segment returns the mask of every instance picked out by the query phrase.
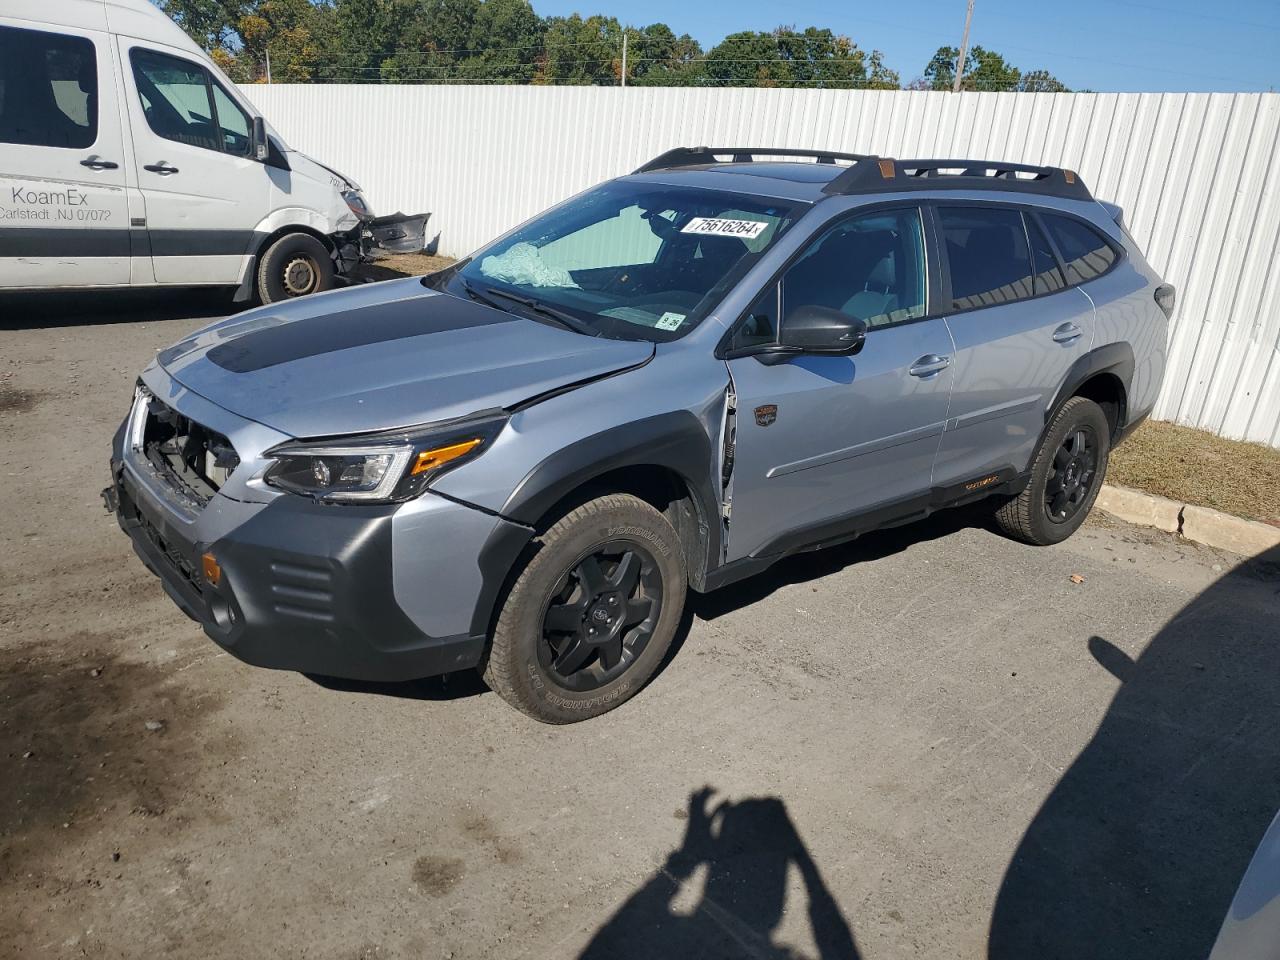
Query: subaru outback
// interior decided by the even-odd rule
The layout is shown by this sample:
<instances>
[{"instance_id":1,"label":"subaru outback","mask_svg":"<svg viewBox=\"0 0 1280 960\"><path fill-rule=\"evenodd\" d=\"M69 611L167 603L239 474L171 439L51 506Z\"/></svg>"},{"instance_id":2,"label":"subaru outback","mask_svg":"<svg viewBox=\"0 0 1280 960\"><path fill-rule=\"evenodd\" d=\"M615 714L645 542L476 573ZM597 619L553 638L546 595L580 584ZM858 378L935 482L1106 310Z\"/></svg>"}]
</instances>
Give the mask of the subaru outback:
<instances>
[{"instance_id":1,"label":"subaru outback","mask_svg":"<svg viewBox=\"0 0 1280 960\"><path fill-rule=\"evenodd\" d=\"M903 160L811 150L675 148L627 175L576 195L443 271L266 306L217 322L163 352L141 373L132 407L115 438L106 502L173 600L223 648L250 664L363 680L402 680L473 668L510 704L543 722L566 723L597 715L629 699L654 675L679 628L687 590L709 591L763 570L785 557L981 499L1007 534L1032 544L1056 544L1078 529L1096 499L1111 449L1152 410L1161 383L1174 291L1149 267L1114 206L1097 201L1072 170L970 160Z\"/></svg>"}]
</instances>

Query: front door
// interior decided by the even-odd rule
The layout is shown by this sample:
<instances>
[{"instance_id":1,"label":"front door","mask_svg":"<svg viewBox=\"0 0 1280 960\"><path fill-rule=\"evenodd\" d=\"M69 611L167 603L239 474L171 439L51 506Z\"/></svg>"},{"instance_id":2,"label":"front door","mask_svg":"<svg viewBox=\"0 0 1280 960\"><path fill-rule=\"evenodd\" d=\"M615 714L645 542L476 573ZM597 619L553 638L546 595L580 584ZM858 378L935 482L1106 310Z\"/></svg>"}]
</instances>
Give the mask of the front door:
<instances>
[{"instance_id":1,"label":"front door","mask_svg":"<svg viewBox=\"0 0 1280 960\"><path fill-rule=\"evenodd\" d=\"M727 361L737 399L737 435L730 489L727 560L767 555L841 535L859 515L883 508L891 512L929 494L931 469L946 419L951 380L951 341L944 320L932 316L922 220L918 209L908 206L853 215L822 231L785 273L780 283L765 292L734 332L735 350L766 343L775 336L777 318L808 304L832 308L865 321L869 327L863 348L856 356L796 356L778 362L766 355L737 357Z\"/></svg>"},{"instance_id":2,"label":"front door","mask_svg":"<svg viewBox=\"0 0 1280 960\"><path fill-rule=\"evenodd\" d=\"M253 230L269 211L270 183L265 167L252 158L251 118L205 67L178 51L121 37L120 47L135 146L138 183L144 195L156 282L183 284L230 284L238 282L253 241Z\"/></svg>"},{"instance_id":3,"label":"front door","mask_svg":"<svg viewBox=\"0 0 1280 960\"><path fill-rule=\"evenodd\" d=\"M130 215L126 184L126 162L116 90L112 52L106 34L67 27L33 30L0 17L0 288L112 285L130 282Z\"/></svg>"}]
</instances>

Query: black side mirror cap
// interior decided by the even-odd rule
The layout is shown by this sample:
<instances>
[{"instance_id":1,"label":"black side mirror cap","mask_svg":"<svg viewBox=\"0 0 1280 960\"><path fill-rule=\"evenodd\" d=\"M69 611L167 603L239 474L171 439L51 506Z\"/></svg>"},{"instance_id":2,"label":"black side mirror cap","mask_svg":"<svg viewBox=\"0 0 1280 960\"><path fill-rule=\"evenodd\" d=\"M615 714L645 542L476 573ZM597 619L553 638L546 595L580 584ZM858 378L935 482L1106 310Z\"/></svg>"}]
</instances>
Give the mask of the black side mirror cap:
<instances>
[{"instance_id":1,"label":"black side mirror cap","mask_svg":"<svg viewBox=\"0 0 1280 960\"><path fill-rule=\"evenodd\" d=\"M803 305L789 312L782 322L778 345L783 351L809 354L856 355L863 347L868 327L865 322L834 309L815 305Z\"/></svg>"},{"instance_id":2,"label":"black side mirror cap","mask_svg":"<svg viewBox=\"0 0 1280 960\"><path fill-rule=\"evenodd\" d=\"M264 117L254 116L252 123L252 131L251 138L253 158L259 162L267 162L269 155L269 146Z\"/></svg>"}]
</instances>

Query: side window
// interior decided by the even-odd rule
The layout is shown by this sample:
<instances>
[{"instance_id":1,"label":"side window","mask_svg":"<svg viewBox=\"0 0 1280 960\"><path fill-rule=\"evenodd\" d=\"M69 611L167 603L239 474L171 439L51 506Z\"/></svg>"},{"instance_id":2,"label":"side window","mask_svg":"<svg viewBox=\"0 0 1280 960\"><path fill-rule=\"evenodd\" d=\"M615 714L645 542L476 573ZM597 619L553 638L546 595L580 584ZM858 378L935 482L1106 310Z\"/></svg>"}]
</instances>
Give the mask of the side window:
<instances>
[{"instance_id":1,"label":"side window","mask_svg":"<svg viewBox=\"0 0 1280 960\"><path fill-rule=\"evenodd\" d=\"M828 229L817 238L783 276L782 299L784 316L803 306L818 306L834 309L866 322L871 329L925 316L926 310L927 275L920 210L912 208L855 216Z\"/></svg>"},{"instance_id":2,"label":"side window","mask_svg":"<svg viewBox=\"0 0 1280 960\"><path fill-rule=\"evenodd\" d=\"M1021 213L1013 209L966 207L939 207L938 212L943 241L946 246L952 292L952 308L957 311L1012 302L1034 296L1033 267Z\"/></svg>"},{"instance_id":3,"label":"side window","mask_svg":"<svg viewBox=\"0 0 1280 960\"><path fill-rule=\"evenodd\" d=\"M1045 222L1062 255L1067 271L1069 283L1075 284L1089 281L1108 271L1117 258L1116 250L1097 231L1076 220L1054 215L1044 215Z\"/></svg>"},{"instance_id":4,"label":"side window","mask_svg":"<svg viewBox=\"0 0 1280 960\"><path fill-rule=\"evenodd\" d=\"M97 140L98 100L96 57L93 42L86 38L4 26L0 28L0 143L85 149Z\"/></svg>"},{"instance_id":5,"label":"side window","mask_svg":"<svg viewBox=\"0 0 1280 960\"><path fill-rule=\"evenodd\" d=\"M134 77L148 125L159 137L211 150L220 150L221 135L216 129L214 108L205 69L186 60L149 50L135 48L131 53Z\"/></svg>"},{"instance_id":6,"label":"side window","mask_svg":"<svg viewBox=\"0 0 1280 960\"><path fill-rule=\"evenodd\" d=\"M1035 217L1028 215L1023 216L1031 246L1035 273L1034 290L1036 295L1053 292L1065 288L1065 283L1056 258Z\"/></svg>"},{"instance_id":7,"label":"side window","mask_svg":"<svg viewBox=\"0 0 1280 960\"><path fill-rule=\"evenodd\" d=\"M211 86L222 147L225 152L241 156L248 156L251 148L251 121L221 85L213 81Z\"/></svg>"}]
</instances>

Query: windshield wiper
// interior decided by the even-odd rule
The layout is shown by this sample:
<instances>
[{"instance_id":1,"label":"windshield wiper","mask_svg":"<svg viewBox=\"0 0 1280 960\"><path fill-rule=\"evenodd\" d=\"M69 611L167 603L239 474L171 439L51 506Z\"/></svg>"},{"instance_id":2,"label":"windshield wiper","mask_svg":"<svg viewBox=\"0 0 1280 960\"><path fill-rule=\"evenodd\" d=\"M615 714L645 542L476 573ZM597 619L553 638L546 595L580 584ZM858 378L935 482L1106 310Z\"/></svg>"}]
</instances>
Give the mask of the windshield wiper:
<instances>
[{"instance_id":1,"label":"windshield wiper","mask_svg":"<svg viewBox=\"0 0 1280 960\"><path fill-rule=\"evenodd\" d=\"M484 303L487 298L499 297L522 305L542 316L555 321L565 328L571 331L594 337L599 335L597 330L589 324L570 313L549 306L534 299L491 288L487 288L482 291L476 291L468 285L463 284L472 297Z\"/></svg>"}]
</instances>

